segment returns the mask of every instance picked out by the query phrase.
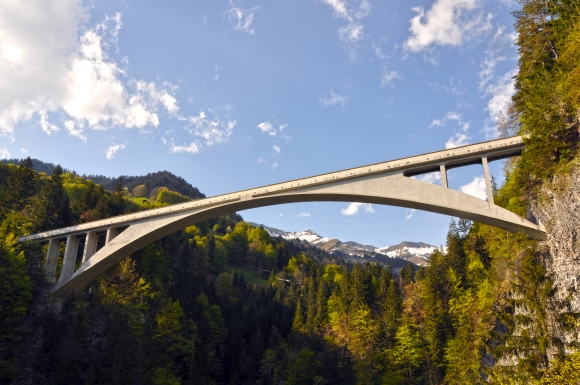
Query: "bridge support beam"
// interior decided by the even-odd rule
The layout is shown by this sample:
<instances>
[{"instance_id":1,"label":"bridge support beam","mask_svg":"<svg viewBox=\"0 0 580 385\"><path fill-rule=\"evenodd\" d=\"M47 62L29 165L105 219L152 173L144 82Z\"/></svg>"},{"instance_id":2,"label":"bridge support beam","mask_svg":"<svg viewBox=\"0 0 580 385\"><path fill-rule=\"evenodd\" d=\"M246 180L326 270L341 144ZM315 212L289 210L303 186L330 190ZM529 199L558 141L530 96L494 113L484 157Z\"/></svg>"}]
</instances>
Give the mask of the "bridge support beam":
<instances>
[{"instance_id":1,"label":"bridge support beam","mask_svg":"<svg viewBox=\"0 0 580 385\"><path fill-rule=\"evenodd\" d=\"M442 187L447 188L448 188L448 182L447 177L446 166L444 165L440 165L441 183Z\"/></svg>"},{"instance_id":2,"label":"bridge support beam","mask_svg":"<svg viewBox=\"0 0 580 385\"><path fill-rule=\"evenodd\" d=\"M494 204L493 191L491 183L491 179L489 169L487 157L482 157L482 163L484 174L486 185L488 202L491 204Z\"/></svg>"},{"instance_id":3,"label":"bridge support beam","mask_svg":"<svg viewBox=\"0 0 580 385\"><path fill-rule=\"evenodd\" d=\"M107 244L111 242L118 234L118 232L117 228L110 227L112 228L108 228L106 234L106 239L105 244Z\"/></svg>"},{"instance_id":4,"label":"bridge support beam","mask_svg":"<svg viewBox=\"0 0 580 385\"><path fill-rule=\"evenodd\" d=\"M83 253L82 263L89 259L95 254L97 245L98 236L96 231L91 231L86 234L86 238L85 245Z\"/></svg>"},{"instance_id":5,"label":"bridge support beam","mask_svg":"<svg viewBox=\"0 0 580 385\"><path fill-rule=\"evenodd\" d=\"M57 283L57 286L67 281L71 277L74 272L74 268L77 251L78 243L78 238L75 234L67 237L66 247L63 259L61 273Z\"/></svg>"},{"instance_id":6,"label":"bridge support beam","mask_svg":"<svg viewBox=\"0 0 580 385\"><path fill-rule=\"evenodd\" d=\"M50 239L46 258L45 263L45 275L47 279L51 280L51 281L55 279L55 275L60 247L60 240L54 238Z\"/></svg>"}]
</instances>

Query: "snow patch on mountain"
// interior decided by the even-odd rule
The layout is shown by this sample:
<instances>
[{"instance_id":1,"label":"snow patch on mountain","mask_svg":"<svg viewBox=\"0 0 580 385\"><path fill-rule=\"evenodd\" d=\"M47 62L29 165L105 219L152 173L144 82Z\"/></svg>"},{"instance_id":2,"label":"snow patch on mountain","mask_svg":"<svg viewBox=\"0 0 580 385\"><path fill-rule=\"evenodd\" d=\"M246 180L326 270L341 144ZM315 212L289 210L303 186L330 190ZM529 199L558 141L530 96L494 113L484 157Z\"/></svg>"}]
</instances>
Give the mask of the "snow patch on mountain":
<instances>
[{"instance_id":1,"label":"snow patch on mountain","mask_svg":"<svg viewBox=\"0 0 580 385\"><path fill-rule=\"evenodd\" d=\"M347 255L354 258L360 258L371 261L380 255L386 256L392 259L396 258L403 259L418 265L423 265L427 264L431 253L437 249L437 247L421 242L410 242L404 241L397 245L382 247L377 247L370 245L364 245L351 241L343 242L335 238L323 237L309 229L298 232L287 232L282 230L259 224L250 222L252 226L264 228L271 236L275 237L279 236L285 239L300 239L331 253Z\"/></svg>"}]
</instances>

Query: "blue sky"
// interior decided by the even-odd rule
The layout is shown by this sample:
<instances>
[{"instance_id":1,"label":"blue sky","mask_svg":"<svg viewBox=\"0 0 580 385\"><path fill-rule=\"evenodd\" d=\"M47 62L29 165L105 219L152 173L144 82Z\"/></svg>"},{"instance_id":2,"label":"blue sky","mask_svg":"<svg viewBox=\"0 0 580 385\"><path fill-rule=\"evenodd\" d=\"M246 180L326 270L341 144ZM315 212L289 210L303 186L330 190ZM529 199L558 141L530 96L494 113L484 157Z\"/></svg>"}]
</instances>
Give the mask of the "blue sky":
<instances>
[{"instance_id":1,"label":"blue sky","mask_svg":"<svg viewBox=\"0 0 580 385\"><path fill-rule=\"evenodd\" d=\"M209 196L495 138L497 115L505 109L513 92L513 78L518 64L512 13L518 3L508 0L458 0L412 1L346 0L266 1L257 0L129 1L30 0L24 3L5 1L0 6L0 158L32 156L85 174L138 175L165 169L179 175ZM443 245L450 217L407 209L347 203L310 203L276 206L240 212L245 219L294 232L309 228L323 235L382 247L408 240ZM450 187L485 198L481 166L450 170ZM492 175L502 180L501 162L491 163ZM438 174L424 178L438 184Z\"/></svg>"}]
</instances>

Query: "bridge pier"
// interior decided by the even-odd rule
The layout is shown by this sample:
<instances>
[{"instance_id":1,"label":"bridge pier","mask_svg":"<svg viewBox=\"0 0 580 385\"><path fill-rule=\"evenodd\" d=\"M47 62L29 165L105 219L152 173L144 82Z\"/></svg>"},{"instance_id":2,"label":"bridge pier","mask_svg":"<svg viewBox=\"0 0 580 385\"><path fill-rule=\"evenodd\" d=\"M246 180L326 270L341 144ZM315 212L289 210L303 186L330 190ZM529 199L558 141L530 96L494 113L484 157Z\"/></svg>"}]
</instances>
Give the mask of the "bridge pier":
<instances>
[{"instance_id":1,"label":"bridge pier","mask_svg":"<svg viewBox=\"0 0 580 385\"><path fill-rule=\"evenodd\" d=\"M91 231L86 234L86 238L84 250L83 252L82 263L89 259L95 254L97 245L98 237L98 235L96 231Z\"/></svg>"},{"instance_id":2,"label":"bridge pier","mask_svg":"<svg viewBox=\"0 0 580 385\"><path fill-rule=\"evenodd\" d=\"M53 238L49 242L48 250L45 262L45 274L46 278L52 281L55 279L55 275L60 247L60 239Z\"/></svg>"},{"instance_id":3,"label":"bridge pier","mask_svg":"<svg viewBox=\"0 0 580 385\"><path fill-rule=\"evenodd\" d=\"M441 182L442 187L447 188L448 188L448 183L446 167L444 164L441 164L440 166L440 170L441 178L442 184Z\"/></svg>"},{"instance_id":4,"label":"bridge pier","mask_svg":"<svg viewBox=\"0 0 580 385\"><path fill-rule=\"evenodd\" d=\"M486 185L487 195L487 199L490 204L494 204L493 191L491 183L491 179L489 170L488 161L487 157L482 157L482 163L484 174Z\"/></svg>"},{"instance_id":5,"label":"bridge pier","mask_svg":"<svg viewBox=\"0 0 580 385\"><path fill-rule=\"evenodd\" d=\"M105 244L107 244L109 243L117 236L119 232L118 232L117 228L113 227L109 228L108 227L106 234L106 239Z\"/></svg>"},{"instance_id":6,"label":"bridge pier","mask_svg":"<svg viewBox=\"0 0 580 385\"><path fill-rule=\"evenodd\" d=\"M67 281L71 277L74 272L74 268L77 251L78 243L78 235L71 235L67 237L65 252L63 259L62 267L60 276L58 280L57 285L59 285Z\"/></svg>"},{"instance_id":7,"label":"bridge pier","mask_svg":"<svg viewBox=\"0 0 580 385\"><path fill-rule=\"evenodd\" d=\"M45 275L46 279L53 282L56 280L57 286L65 282L74 274L79 246L84 237L84 245L81 265L91 258L97 251L99 235L98 231L90 231L84 234L69 235L66 239L66 245L62 263L61 271L59 277L55 277L59 256L62 238L54 238L50 239L45 262ZM120 232L116 227L107 228L105 244L111 242Z\"/></svg>"}]
</instances>

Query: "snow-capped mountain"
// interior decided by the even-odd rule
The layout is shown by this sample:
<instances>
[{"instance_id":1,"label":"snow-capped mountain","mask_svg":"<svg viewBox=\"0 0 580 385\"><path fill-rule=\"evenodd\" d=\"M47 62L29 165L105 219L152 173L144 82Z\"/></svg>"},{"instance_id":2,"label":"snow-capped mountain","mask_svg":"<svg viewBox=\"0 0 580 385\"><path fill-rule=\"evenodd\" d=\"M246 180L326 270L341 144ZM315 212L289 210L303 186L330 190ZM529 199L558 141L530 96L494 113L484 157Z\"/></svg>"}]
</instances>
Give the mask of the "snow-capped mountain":
<instances>
[{"instance_id":1,"label":"snow-capped mountain","mask_svg":"<svg viewBox=\"0 0 580 385\"><path fill-rule=\"evenodd\" d=\"M309 229L298 232L289 232L256 223L250 223L254 226L262 226L272 236L277 237L279 236L285 239L300 239L320 248L332 254L339 255L345 259L354 261L362 259L369 260L375 259L380 262L385 263L386 261L385 256L393 259L397 258L411 262L417 265L427 265L430 254L438 248L422 242L408 242L404 241L397 245L382 247L378 247L370 245L364 245L351 241L343 242L335 238L326 238L321 236Z\"/></svg>"}]
</instances>

